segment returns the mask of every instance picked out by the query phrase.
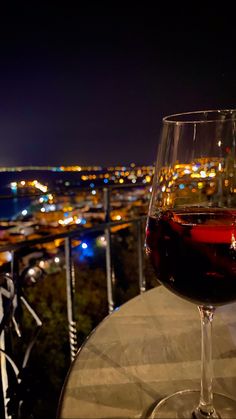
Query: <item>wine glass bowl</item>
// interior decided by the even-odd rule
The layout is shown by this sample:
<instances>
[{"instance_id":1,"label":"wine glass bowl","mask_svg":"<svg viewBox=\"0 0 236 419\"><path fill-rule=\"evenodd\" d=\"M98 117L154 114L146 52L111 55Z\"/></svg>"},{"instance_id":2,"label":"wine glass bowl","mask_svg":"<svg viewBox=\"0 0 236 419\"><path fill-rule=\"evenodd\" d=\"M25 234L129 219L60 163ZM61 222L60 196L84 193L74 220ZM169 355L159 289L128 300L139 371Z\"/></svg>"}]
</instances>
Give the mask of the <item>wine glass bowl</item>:
<instances>
[{"instance_id":1,"label":"wine glass bowl","mask_svg":"<svg viewBox=\"0 0 236 419\"><path fill-rule=\"evenodd\" d=\"M197 305L200 313L202 332L202 375L200 392L182 391L161 401L153 411L151 417L156 418L166 417L201 418L213 418L236 417L236 401L222 395L213 396L212 385L211 354L211 325L215 307L236 301L236 149L236 110L210 110L184 113L163 117L161 135L159 144L146 230L146 251L152 263L158 281L175 294ZM182 410L182 416L174 416L178 409Z\"/></svg>"}]
</instances>

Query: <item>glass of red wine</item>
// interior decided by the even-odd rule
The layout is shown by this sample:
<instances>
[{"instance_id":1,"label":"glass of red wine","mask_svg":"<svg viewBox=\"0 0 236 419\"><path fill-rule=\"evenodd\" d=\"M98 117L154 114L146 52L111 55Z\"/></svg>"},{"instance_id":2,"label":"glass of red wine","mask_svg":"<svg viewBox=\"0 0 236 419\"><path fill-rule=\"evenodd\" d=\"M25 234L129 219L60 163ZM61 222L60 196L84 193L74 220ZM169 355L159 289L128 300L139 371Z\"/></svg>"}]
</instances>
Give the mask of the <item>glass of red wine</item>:
<instances>
[{"instance_id":1,"label":"glass of red wine","mask_svg":"<svg viewBox=\"0 0 236 419\"><path fill-rule=\"evenodd\" d=\"M173 293L197 305L200 313L202 337L201 372L200 391L182 390L158 402L151 414L151 418L176 418L213 419L236 418L236 401L225 395L213 393L211 355L212 351L211 334L212 321L216 307L236 301L236 110L211 110L190 112L163 117L161 135L158 150L146 231L146 252L151 261L158 281Z\"/></svg>"}]
</instances>

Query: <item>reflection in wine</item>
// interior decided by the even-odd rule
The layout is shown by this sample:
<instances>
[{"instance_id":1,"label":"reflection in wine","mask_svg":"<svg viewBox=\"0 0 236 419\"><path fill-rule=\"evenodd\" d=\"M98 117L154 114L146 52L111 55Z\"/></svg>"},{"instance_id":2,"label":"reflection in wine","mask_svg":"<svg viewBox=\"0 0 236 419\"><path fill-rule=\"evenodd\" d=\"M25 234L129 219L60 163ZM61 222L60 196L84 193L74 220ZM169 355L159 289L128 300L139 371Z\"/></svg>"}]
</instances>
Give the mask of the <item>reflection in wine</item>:
<instances>
[{"instance_id":1,"label":"reflection in wine","mask_svg":"<svg viewBox=\"0 0 236 419\"><path fill-rule=\"evenodd\" d=\"M236 300L236 276L235 221L236 211L216 209L201 210L196 208L189 209L182 211L164 211L156 218L150 217L147 228L146 239L146 246L159 281L176 293L197 304L212 305L224 304Z\"/></svg>"}]
</instances>

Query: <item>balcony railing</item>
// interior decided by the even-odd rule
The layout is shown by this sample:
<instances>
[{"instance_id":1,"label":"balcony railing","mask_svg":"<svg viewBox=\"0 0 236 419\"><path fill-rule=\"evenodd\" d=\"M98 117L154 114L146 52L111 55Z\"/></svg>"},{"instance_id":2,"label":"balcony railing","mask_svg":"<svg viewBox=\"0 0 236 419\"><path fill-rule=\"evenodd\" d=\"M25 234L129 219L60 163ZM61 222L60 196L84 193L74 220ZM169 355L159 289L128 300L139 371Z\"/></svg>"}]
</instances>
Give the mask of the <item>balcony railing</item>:
<instances>
[{"instance_id":1,"label":"balcony railing","mask_svg":"<svg viewBox=\"0 0 236 419\"><path fill-rule=\"evenodd\" d=\"M0 252L11 252L11 261L9 270L0 284L0 336L1 382L5 419L22 418L21 406L24 401L20 396L16 398L17 402L12 408L11 394L13 394L9 377L9 364L16 377L19 389L22 384L22 375L29 359L30 353L34 345L39 329L43 324L29 303L23 295L21 291L21 281L19 281L19 252L24 249L54 241L60 239L64 239L64 253L65 267L68 332L70 349L70 358L72 362L78 350L77 335L80 325L77 324L75 313L75 273L72 252L72 245L73 239L78 238L82 239L86 235L93 233L104 233L106 241L105 251L106 271L107 307L108 313L111 313L115 307L113 292L113 276L112 249L111 230L115 227L127 225L131 225L136 228L137 240L138 285L140 294L146 290L146 285L143 260L144 249L143 236L146 216L141 216L125 220L115 221L110 221L110 188L104 188L104 222L96 225L90 228L79 227L73 230L36 239L29 240L18 243L5 245L0 247ZM8 348L5 339L5 332L7 327L14 327L20 337L20 321L18 317L20 313L19 307L23 304L35 321L36 328L31 341L26 348L24 359L20 368L13 359L12 351Z\"/></svg>"}]
</instances>

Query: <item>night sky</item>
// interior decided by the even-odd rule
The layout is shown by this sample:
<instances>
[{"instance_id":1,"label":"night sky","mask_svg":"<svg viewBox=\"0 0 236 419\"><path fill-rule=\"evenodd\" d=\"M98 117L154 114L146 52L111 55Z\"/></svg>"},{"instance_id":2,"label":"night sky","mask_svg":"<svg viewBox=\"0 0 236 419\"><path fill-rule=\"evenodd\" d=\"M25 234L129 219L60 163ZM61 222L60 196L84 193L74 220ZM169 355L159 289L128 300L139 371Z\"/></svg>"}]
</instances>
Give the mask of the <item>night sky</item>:
<instances>
[{"instance_id":1,"label":"night sky","mask_svg":"<svg viewBox=\"0 0 236 419\"><path fill-rule=\"evenodd\" d=\"M9 2L12 10L2 10L0 17L0 133L1 143L0 166L15 165L25 165L92 164L103 165L136 163L141 164L152 164L155 159L162 117L168 114L192 110L236 107L236 42L235 16L228 3L217 7L215 2L191 3L192 11L177 2L174 7L169 1L166 6L150 6L151 2L102 2L80 1L74 7L72 2L65 2L63 7L52 1L48 5L38 2Z\"/></svg>"}]
</instances>

